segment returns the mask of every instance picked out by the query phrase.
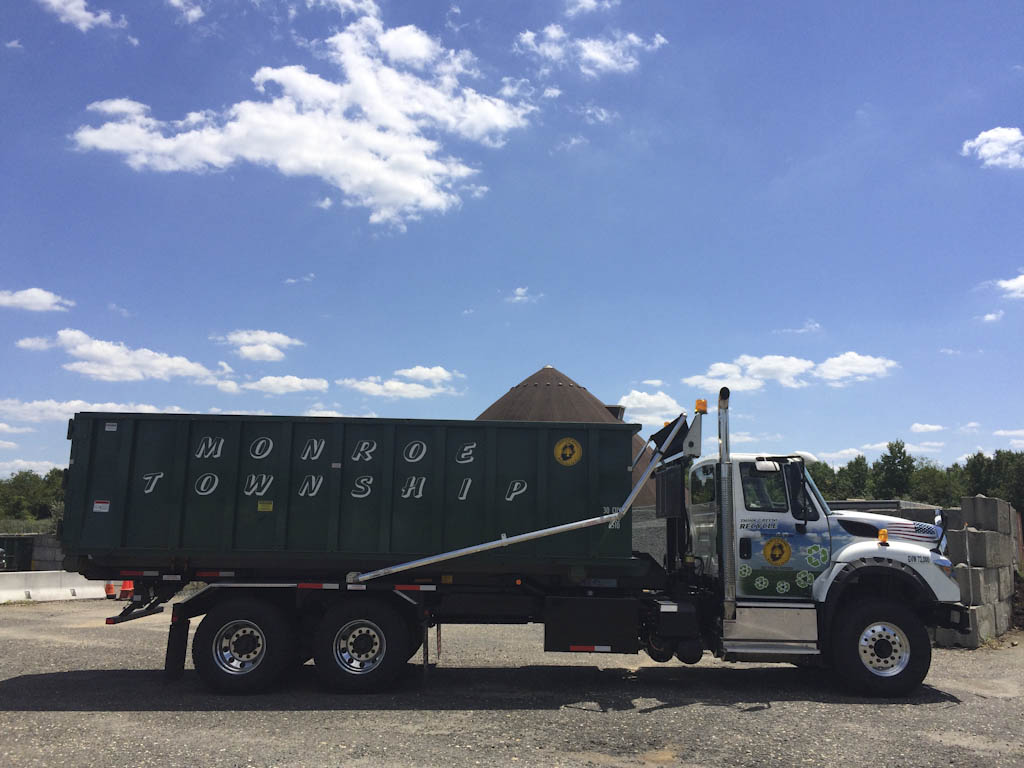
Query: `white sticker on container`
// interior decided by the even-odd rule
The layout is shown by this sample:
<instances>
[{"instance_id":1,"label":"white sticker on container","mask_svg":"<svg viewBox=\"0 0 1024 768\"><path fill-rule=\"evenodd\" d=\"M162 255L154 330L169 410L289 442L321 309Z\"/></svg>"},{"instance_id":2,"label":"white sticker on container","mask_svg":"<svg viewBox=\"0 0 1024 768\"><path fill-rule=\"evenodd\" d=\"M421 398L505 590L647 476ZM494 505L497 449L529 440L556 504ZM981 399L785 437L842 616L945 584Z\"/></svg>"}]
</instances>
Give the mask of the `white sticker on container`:
<instances>
[{"instance_id":1,"label":"white sticker on container","mask_svg":"<svg viewBox=\"0 0 1024 768\"><path fill-rule=\"evenodd\" d=\"M118 425L116 422L106 422L105 425L105 431L109 432L113 432L117 431Z\"/></svg>"},{"instance_id":2,"label":"white sticker on container","mask_svg":"<svg viewBox=\"0 0 1024 768\"><path fill-rule=\"evenodd\" d=\"M109 512L110 504L110 500L95 500L93 504L93 512Z\"/></svg>"},{"instance_id":3,"label":"white sticker on container","mask_svg":"<svg viewBox=\"0 0 1024 768\"><path fill-rule=\"evenodd\" d=\"M339 462L332 462L331 467L333 469L341 469L343 465Z\"/></svg>"}]
</instances>

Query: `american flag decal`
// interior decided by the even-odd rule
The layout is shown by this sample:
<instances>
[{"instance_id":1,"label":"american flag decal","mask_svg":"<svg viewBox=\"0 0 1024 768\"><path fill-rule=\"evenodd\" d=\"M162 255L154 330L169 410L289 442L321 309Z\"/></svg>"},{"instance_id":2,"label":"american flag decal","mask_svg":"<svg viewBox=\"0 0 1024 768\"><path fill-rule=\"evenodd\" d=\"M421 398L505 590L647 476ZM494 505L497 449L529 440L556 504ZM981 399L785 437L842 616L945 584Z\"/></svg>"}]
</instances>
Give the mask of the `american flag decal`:
<instances>
[{"instance_id":1,"label":"american flag decal","mask_svg":"<svg viewBox=\"0 0 1024 768\"><path fill-rule=\"evenodd\" d=\"M925 523L908 521L906 522L892 523L884 526L888 531L890 536L900 537L898 538L920 541L934 541L938 539L938 529L933 525Z\"/></svg>"}]
</instances>

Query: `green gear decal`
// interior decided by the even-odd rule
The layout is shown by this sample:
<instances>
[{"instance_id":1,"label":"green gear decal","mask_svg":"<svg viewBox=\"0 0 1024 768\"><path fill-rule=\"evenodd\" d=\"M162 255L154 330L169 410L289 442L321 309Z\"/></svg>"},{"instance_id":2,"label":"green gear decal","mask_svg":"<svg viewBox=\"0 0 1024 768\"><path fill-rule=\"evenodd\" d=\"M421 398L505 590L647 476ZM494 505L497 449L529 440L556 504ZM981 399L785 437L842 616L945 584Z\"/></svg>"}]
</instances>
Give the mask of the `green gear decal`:
<instances>
[{"instance_id":1,"label":"green gear decal","mask_svg":"<svg viewBox=\"0 0 1024 768\"><path fill-rule=\"evenodd\" d=\"M785 581L779 581L776 585L776 591L780 594L784 594L790 592L790 586L789 582Z\"/></svg>"},{"instance_id":2,"label":"green gear decal","mask_svg":"<svg viewBox=\"0 0 1024 768\"><path fill-rule=\"evenodd\" d=\"M739 575L744 578L749 577L752 573L752 569L749 565L744 563L739 566Z\"/></svg>"},{"instance_id":3,"label":"green gear decal","mask_svg":"<svg viewBox=\"0 0 1024 768\"><path fill-rule=\"evenodd\" d=\"M808 565L815 568L823 566L827 564L829 560L829 553L827 549L815 543L807 549L805 559Z\"/></svg>"},{"instance_id":4,"label":"green gear decal","mask_svg":"<svg viewBox=\"0 0 1024 768\"><path fill-rule=\"evenodd\" d=\"M796 583L798 587L805 589L813 583L814 579L814 575L807 571L800 571L795 578Z\"/></svg>"},{"instance_id":5,"label":"green gear decal","mask_svg":"<svg viewBox=\"0 0 1024 768\"><path fill-rule=\"evenodd\" d=\"M756 589L760 591L764 591L769 585L768 579L763 576L758 576L754 581L754 585Z\"/></svg>"}]
</instances>

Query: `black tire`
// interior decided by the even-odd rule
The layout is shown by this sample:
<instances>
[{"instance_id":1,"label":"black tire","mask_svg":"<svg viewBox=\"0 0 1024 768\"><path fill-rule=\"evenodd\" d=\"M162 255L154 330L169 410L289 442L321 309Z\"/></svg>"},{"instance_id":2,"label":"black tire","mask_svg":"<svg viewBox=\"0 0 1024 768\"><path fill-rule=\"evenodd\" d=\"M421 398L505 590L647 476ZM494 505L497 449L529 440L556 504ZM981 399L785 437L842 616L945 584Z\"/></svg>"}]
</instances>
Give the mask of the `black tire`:
<instances>
[{"instance_id":1,"label":"black tire","mask_svg":"<svg viewBox=\"0 0 1024 768\"><path fill-rule=\"evenodd\" d=\"M242 598L217 605L208 612L196 631L192 646L192 655L195 668L205 683L215 691L231 694L249 694L264 691L280 681L283 674L293 667L296 654L294 631L284 611L267 602L249 598Z\"/></svg>"},{"instance_id":2,"label":"black tire","mask_svg":"<svg viewBox=\"0 0 1024 768\"><path fill-rule=\"evenodd\" d=\"M919 686L929 671L931 656L931 645L925 625L909 606L897 602L881 600L868 600L862 603L847 606L837 621L832 640L832 653L835 671L845 684L858 693L881 697L902 697Z\"/></svg>"},{"instance_id":3,"label":"black tire","mask_svg":"<svg viewBox=\"0 0 1024 768\"><path fill-rule=\"evenodd\" d=\"M316 632L313 641L313 654L321 681L330 689L345 692L369 692L383 689L396 678L410 657L410 639L408 625L395 609L383 603L370 599L356 599L342 602L328 611Z\"/></svg>"}]
</instances>

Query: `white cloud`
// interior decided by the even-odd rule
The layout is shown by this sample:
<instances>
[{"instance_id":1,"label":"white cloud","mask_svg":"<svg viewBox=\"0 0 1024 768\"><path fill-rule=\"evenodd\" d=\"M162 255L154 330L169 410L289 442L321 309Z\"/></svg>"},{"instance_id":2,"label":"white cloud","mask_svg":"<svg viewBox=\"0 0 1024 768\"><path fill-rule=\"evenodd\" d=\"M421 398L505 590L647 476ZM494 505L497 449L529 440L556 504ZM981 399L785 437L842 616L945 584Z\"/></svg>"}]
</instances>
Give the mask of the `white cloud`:
<instances>
[{"instance_id":1,"label":"white cloud","mask_svg":"<svg viewBox=\"0 0 1024 768\"><path fill-rule=\"evenodd\" d=\"M639 66L638 54L642 52L653 52L668 42L661 34L654 35L648 42L633 33L615 32L612 37L582 38L572 38L559 24L551 24L539 32L526 30L519 34L514 47L517 52L531 55L553 64L575 64L583 75L594 77L610 73L629 73Z\"/></svg>"},{"instance_id":2,"label":"white cloud","mask_svg":"<svg viewBox=\"0 0 1024 768\"><path fill-rule=\"evenodd\" d=\"M55 345L63 350L77 361L63 364L63 368L99 381L140 381L152 379L166 381L176 378L189 378L200 384L217 385L224 391L231 391L230 382L222 382L218 375L200 363L179 355L171 355L146 348L131 349L123 343L94 339L84 332L76 329L63 329L57 333Z\"/></svg>"},{"instance_id":3,"label":"white cloud","mask_svg":"<svg viewBox=\"0 0 1024 768\"><path fill-rule=\"evenodd\" d=\"M398 399L422 399L441 394L456 394L456 390L450 386L449 382L456 378L465 378L459 371L450 371L440 366L429 367L417 365L411 368L398 370L393 373L398 377L385 380L378 376L371 376L364 379L345 378L336 380L336 384L370 396Z\"/></svg>"},{"instance_id":4,"label":"white cloud","mask_svg":"<svg viewBox=\"0 0 1024 768\"><path fill-rule=\"evenodd\" d=\"M565 15L571 18L582 13L590 13L596 11L606 11L618 6L620 0L566 0L566 4Z\"/></svg>"},{"instance_id":5,"label":"white cloud","mask_svg":"<svg viewBox=\"0 0 1024 768\"><path fill-rule=\"evenodd\" d=\"M1001 429L993 432L994 436L1007 437L1024 438L1024 429Z\"/></svg>"},{"instance_id":6,"label":"white cloud","mask_svg":"<svg viewBox=\"0 0 1024 768\"><path fill-rule=\"evenodd\" d=\"M12 461L0 461L0 476L5 476L28 470L41 475L44 475L54 468L66 466L65 464L58 464L48 461L41 461L17 459Z\"/></svg>"},{"instance_id":7,"label":"white cloud","mask_svg":"<svg viewBox=\"0 0 1024 768\"><path fill-rule=\"evenodd\" d=\"M1011 448L1018 449L1024 449L1024 439L1011 439L1010 444Z\"/></svg>"},{"instance_id":8,"label":"white cloud","mask_svg":"<svg viewBox=\"0 0 1024 768\"><path fill-rule=\"evenodd\" d=\"M0 449L13 449L17 447L17 443L10 441L4 440L0 440Z\"/></svg>"},{"instance_id":9,"label":"white cloud","mask_svg":"<svg viewBox=\"0 0 1024 768\"><path fill-rule=\"evenodd\" d=\"M182 18L186 23L191 24L196 22L204 17L204 12L199 2L195 0L167 0L168 4L180 12Z\"/></svg>"},{"instance_id":10,"label":"white cloud","mask_svg":"<svg viewBox=\"0 0 1024 768\"><path fill-rule=\"evenodd\" d=\"M955 459L955 463L961 464L965 463L968 459L980 453L990 458L994 457L992 451L986 451L981 446L977 446L975 450L961 455Z\"/></svg>"},{"instance_id":11,"label":"white cloud","mask_svg":"<svg viewBox=\"0 0 1024 768\"><path fill-rule=\"evenodd\" d=\"M293 346L304 346L304 342L281 333L263 330L236 330L224 336L211 336L211 340L229 344L234 347L234 353L245 359L257 361L281 361L285 356L284 349Z\"/></svg>"},{"instance_id":12,"label":"white cloud","mask_svg":"<svg viewBox=\"0 0 1024 768\"><path fill-rule=\"evenodd\" d=\"M46 400L24 401L17 399L0 399L0 416L16 421L29 422L52 421L65 421L78 412L181 413L182 409L177 406L158 407L149 404L104 402L100 403L92 403L81 400L59 401L51 399Z\"/></svg>"},{"instance_id":13,"label":"white cloud","mask_svg":"<svg viewBox=\"0 0 1024 768\"><path fill-rule=\"evenodd\" d=\"M44 351L52 348L56 344L51 339L44 337L28 337L20 339L16 342L16 346L21 349L36 351Z\"/></svg>"},{"instance_id":14,"label":"white cloud","mask_svg":"<svg viewBox=\"0 0 1024 768\"><path fill-rule=\"evenodd\" d=\"M506 297L505 301L509 303L521 304L526 303L535 303L545 296L543 293L537 294L530 294L528 287L518 287L513 290L512 294Z\"/></svg>"},{"instance_id":15,"label":"white cloud","mask_svg":"<svg viewBox=\"0 0 1024 768\"><path fill-rule=\"evenodd\" d=\"M98 26L114 28L122 28L128 25L123 16L118 21L114 20L110 12L106 10L99 10L95 12L89 10L86 0L37 0L44 8L58 16L60 21L74 26L82 32L87 32L92 28Z\"/></svg>"},{"instance_id":16,"label":"white cloud","mask_svg":"<svg viewBox=\"0 0 1024 768\"><path fill-rule=\"evenodd\" d=\"M887 450L888 441L884 441L882 442L865 444L861 446L861 451L883 451Z\"/></svg>"},{"instance_id":17,"label":"white cloud","mask_svg":"<svg viewBox=\"0 0 1024 768\"><path fill-rule=\"evenodd\" d=\"M557 98L561 96L562 92L559 88L551 86L546 87L542 93L542 98L547 99L553 99Z\"/></svg>"},{"instance_id":18,"label":"white cloud","mask_svg":"<svg viewBox=\"0 0 1024 768\"><path fill-rule=\"evenodd\" d=\"M851 351L829 358L815 368L813 375L827 381L830 385L839 387L844 386L851 381L865 381L871 378L879 378L887 376L890 370L899 366L897 362L886 358L863 355Z\"/></svg>"},{"instance_id":19,"label":"white cloud","mask_svg":"<svg viewBox=\"0 0 1024 768\"><path fill-rule=\"evenodd\" d=\"M311 272L300 277L292 278L286 278L283 282L290 285L293 284L297 284L301 282L310 283L315 280L315 273Z\"/></svg>"},{"instance_id":20,"label":"white cloud","mask_svg":"<svg viewBox=\"0 0 1024 768\"><path fill-rule=\"evenodd\" d=\"M837 461L847 461L854 458L857 456L863 454L861 450L854 448L848 448L830 452L819 452L818 455L823 458L834 462Z\"/></svg>"},{"instance_id":21,"label":"white cloud","mask_svg":"<svg viewBox=\"0 0 1024 768\"><path fill-rule=\"evenodd\" d=\"M307 7L322 6L333 8L343 15L366 15L375 16L379 15L379 8L374 0L306 0Z\"/></svg>"},{"instance_id":22,"label":"white cloud","mask_svg":"<svg viewBox=\"0 0 1024 768\"><path fill-rule=\"evenodd\" d=\"M328 383L326 379L320 378L302 378L291 375L284 376L265 376L254 382L248 382L241 385L242 389L262 392L266 394L277 395L299 392L322 392L328 390Z\"/></svg>"},{"instance_id":23,"label":"white cloud","mask_svg":"<svg viewBox=\"0 0 1024 768\"><path fill-rule=\"evenodd\" d=\"M583 136L575 135L555 146L555 151L569 151L588 144L589 140Z\"/></svg>"},{"instance_id":24,"label":"white cloud","mask_svg":"<svg viewBox=\"0 0 1024 768\"><path fill-rule=\"evenodd\" d=\"M683 407L670 396L662 391L652 394L632 389L628 394L620 398L618 405L625 406L626 411L624 420L653 426L660 427L667 421L675 419L684 411Z\"/></svg>"},{"instance_id":25,"label":"white cloud","mask_svg":"<svg viewBox=\"0 0 1024 768\"><path fill-rule=\"evenodd\" d=\"M347 414L332 408L328 408L322 403L316 403L303 413L304 416L319 417L350 418L377 418L377 414L373 411L362 414Z\"/></svg>"},{"instance_id":26,"label":"white cloud","mask_svg":"<svg viewBox=\"0 0 1024 768\"><path fill-rule=\"evenodd\" d=\"M130 311L125 308L120 306L115 303L108 303L108 310L120 315L125 318L128 318L132 316Z\"/></svg>"},{"instance_id":27,"label":"white cloud","mask_svg":"<svg viewBox=\"0 0 1024 768\"><path fill-rule=\"evenodd\" d=\"M412 26L387 31L376 15L364 15L322 43L324 52L342 73L337 82L309 72L302 66L263 67L251 78L260 98L241 101L220 112L193 112L178 121L154 119L147 105L124 98L93 102L88 108L106 121L97 126L83 125L72 136L79 148L117 153L135 170L200 172L246 162L275 169L286 176L314 176L338 189L344 205L369 208L371 221L399 227L427 213L444 213L461 205L462 184L478 172L458 159L442 144L442 134L496 148L502 146L510 132L526 126L534 105L488 96L460 83L460 77L477 75L472 53L427 46L427 36ZM345 3L343 10L366 11L366 4ZM418 69L429 58L431 66Z\"/></svg>"},{"instance_id":28,"label":"white cloud","mask_svg":"<svg viewBox=\"0 0 1024 768\"><path fill-rule=\"evenodd\" d=\"M599 124L606 124L611 122L619 117L618 113L596 105L584 105L579 111L585 122L592 125Z\"/></svg>"},{"instance_id":29,"label":"white cloud","mask_svg":"<svg viewBox=\"0 0 1024 768\"><path fill-rule=\"evenodd\" d=\"M904 446L908 453L933 453L944 447L945 442L928 441L918 443L905 443ZM885 442L871 443L861 446L861 451L883 452L887 450L889 441L883 441Z\"/></svg>"},{"instance_id":30,"label":"white cloud","mask_svg":"<svg viewBox=\"0 0 1024 768\"><path fill-rule=\"evenodd\" d=\"M940 353L950 356L955 356L961 354L960 350L951 348L944 347L939 349Z\"/></svg>"},{"instance_id":31,"label":"white cloud","mask_svg":"<svg viewBox=\"0 0 1024 768\"><path fill-rule=\"evenodd\" d=\"M961 155L966 156L975 155L982 163L983 167L1000 167L1014 169L1024 168L1024 136L1019 128L997 127L980 133L976 138L964 142L961 149Z\"/></svg>"},{"instance_id":32,"label":"white cloud","mask_svg":"<svg viewBox=\"0 0 1024 768\"><path fill-rule=\"evenodd\" d=\"M24 48L18 39L14 39L5 43L5 48L12 49L19 49Z\"/></svg>"},{"instance_id":33,"label":"white cloud","mask_svg":"<svg viewBox=\"0 0 1024 768\"><path fill-rule=\"evenodd\" d=\"M754 434L747 432L734 432L730 434L730 443L736 445L758 443L776 443L783 439L783 435L778 433L772 434ZM711 445L716 445L718 441L717 435L709 435L704 438L704 443Z\"/></svg>"},{"instance_id":34,"label":"white cloud","mask_svg":"<svg viewBox=\"0 0 1024 768\"><path fill-rule=\"evenodd\" d=\"M465 378L465 375L457 371L449 371L441 366L426 366L418 365L407 369L400 369L395 371L395 375L414 380L430 382L434 384L451 381L456 378Z\"/></svg>"},{"instance_id":35,"label":"white cloud","mask_svg":"<svg viewBox=\"0 0 1024 768\"><path fill-rule=\"evenodd\" d=\"M914 433L925 433L943 431L946 427L940 425L921 423L913 423L910 428L910 431Z\"/></svg>"},{"instance_id":36,"label":"white cloud","mask_svg":"<svg viewBox=\"0 0 1024 768\"><path fill-rule=\"evenodd\" d=\"M30 288L14 292L6 290L0 290L0 307L16 308L32 311L67 311L67 308L74 306L75 302L61 297L51 292L38 288Z\"/></svg>"},{"instance_id":37,"label":"white cloud","mask_svg":"<svg viewBox=\"0 0 1024 768\"><path fill-rule=\"evenodd\" d=\"M313 206L318 208L322 210L328 210L333 206L333 201L331 197L326 196L313 202Z\"/></svg>"},{"instance_id":38,"label":"white cloud","mask_svg":"<svg viewBox=\"0 0 1024 768\"><path fill-rule=\"evenodd\" d=\"M2 422L0 422L0 434L17 434L30 433L36 431L32 428L28 427L15 427Z\"/></svg>"},{"instance_id":39,"label":"white cloud","mask_svg":"<svg viewBox=\"0 0 1024 768\"><path fill-rule=\"evenodd\" d=\"M985 323L995 323L1002 319L1004 315L1004 310L996 310L998 311L991 312L978 317L978 319Z\"/></svg>"},{"instance_id":40,"label":"white cloud","mask_svg":"<svg viewBox=\"0 0 1024 768\"><path fill-rule=\"evenodd\" d=\"M822 331L822 325L813 319L807 319L802 326L795 328L787 328L774 331L774 333L781 334L799 334L816 333Z\"/></svg>"},{"instance_id":41,"label":"white cloud","mask_svg":"<svg viewBox=\"0 0 1024 768\"><path fill-rule=\"evenodd\" d=\"M680 380L684 383L696 388L708 390L717 390L724 386L735 392L750 391L757 390L763 387L765 381L753 377L744 375L740 366L733 363L716 362L711 365L706 374L687 377Z\"/></svg>"},{"instance_id":42,"label":"white cloud","mask_svg":"<svg viewBox=\"0 0 1024 768\"><path fill-rule=\"evenodd\" d=\"M225 410L215 407L211 407L206 411L211 414L236 415L256 415L260 416L273 415L271 412L264 409L247 409Z\"/></svg>"},{"instance_id":43,"label":"white cloud","mask_svg":"<svg viewBox=\"0 0 1024 768\"><path fill-rule=\"evenodd\" d=\"M961 426L959 429L960 432L969 433L973 433L977 432L980 426L980 422L972 421Z\"/></svg>"},{"instance_id":44,"label":"white cloud","mask_svg":"<svg viewBox=\"0 0 1024 768\"><path fill-rule=\"evenodd\" d=\"M768 355L761 357L742 355L734 361L745 368L745 375L766 380L776 380L786 388L800 388L808 385L800 377L816 366L812 361L790 356Z\"/></svg>"},{"instance_id":45,"label":"white cloud","mask_svg":"<svg viewBox=\"0 0 1024 768\"><path fill-rule=\"evenodd\" d=\"M1020 299L1024 299L1024 273L1014 278L1003 280L997 280L996 285L1004 291L1004 298Z\"/></svg>"},{"instance_id":46,"label":"white cloud","mask_svg":"<svg viewBox=\"0 0 1024 768\"><path fill-rule=\"evenodd\" d=\"M664 381L660 379L649 379L647 380L643 380L642 383L649 386L656 387L664 387Z\"/></svg>"}]
</instances>

